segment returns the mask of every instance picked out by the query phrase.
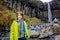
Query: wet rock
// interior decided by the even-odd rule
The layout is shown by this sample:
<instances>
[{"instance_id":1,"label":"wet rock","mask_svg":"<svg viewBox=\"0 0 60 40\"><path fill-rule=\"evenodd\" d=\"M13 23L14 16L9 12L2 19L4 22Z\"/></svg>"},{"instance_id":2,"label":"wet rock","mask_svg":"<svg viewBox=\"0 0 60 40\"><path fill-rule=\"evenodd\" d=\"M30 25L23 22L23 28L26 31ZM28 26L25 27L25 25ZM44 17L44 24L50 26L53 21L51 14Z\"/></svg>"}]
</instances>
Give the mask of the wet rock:
<instances>
[{"instance_id":1,"label":"wet rock","mask_svg":"<svg viewBox=\"0 0 60 40\"><path fill-rule=\"evenodd\" d=\"M60 40L60 35L56 35L55 38L55 40Z\"/></svg>"},{"instance_id":2,"label":"wet rock","mask_svg":"<svg viewBox=\"0 0 60 40\"><path fill-rule=\"evenodd\" d=\"M46 30L46 34L47 32L48 36L53 34L53 32L51 28L52 27L47 27Z\"/></svg>"},{"instance_id":3,"label":"wet rock","mask_svg":"<svg viewBox=\"0 0 60 40\"><path fill-rule=\"evenodd\" d=\"M60 21L58 21L59 26L60 25Z\"/></svg>"},{"instance_id":4,"label":"wet rock","mask_svg":"<svg viewBox=\"0 0 60 40\"><path fill-rule=\"evenodd\" d=\"M49 36L50 38L49 39L51 40L55 40L55 35L51 35Z\"/></svg>"},{"instance_id":5,"label":"wet rock","mask_svg":"<svg viewBox=\"0 0 60 40\"><path fill-rule=\"evenodd\" d=\"M39 32L41 29L38 25L35 27L35 31Z\"/></svg>"},{"instance_id":6,"label":"wet rock","mask_svg":"<svg viewBox=\"0 0 60 40\"><path fill-rule=\"evenodd\" d=\"M29 30L30 36L33 37L38 37L39 36L39 32L33 30Z\"/></svg>"},{"instance_id":7,"label":"wet rock","mask_svg":"<svg viewBox=\"0 0 60 40\"><path fill-rule=\"evenodd\" d=\"M46 23L47 28L48 26L52 26L54 24L52 23Z\"/></svg>"},{"instance_id":8,"label":"wet rock","mask_svg":"<svg viewBox=\"0 0 60 40\"><path fill-rule=\"evenodd\" d=\"M60 27L60 25L58 23L54 23L53 26L58 27Z\"/></svg>"},{"instance_id":9,"label":"wet rock","mask_svg":"<svg viewBox=\"0 0 60 40\"><path fill-rule=\"evenodd\" d=\"M60 34L60 27L54 27L53 32L56 34Z\"/></svg>"},{"instance_id":10,"label":"wet rock","mask_svg":"<svg viewBox=\"0 0 60 40\"><path fill-rule=\"evenodd\" d=\"M59 20L58 22L55 18L56 22L55 20L53 23L52 29L54 34L60 34L60 27Z\"/></svg>"},{"instance_id":11,"label":"wet rock","mask_svg":"<svg viewBox=\"0 0 60 40\"><path fill-rule=\"evenodd\" d=\"M45 31L47 30L44 28L40 31L40 35L39 38L43 38L48 36Z\"/></svg>"},{"instance_id":12,"label":"wet rock","mask_svg":"<svg viewBox=\"0 0 60 40\"><path fill-rule=\"evenodd\" d=\"M29 29L34 30L34 26L32 24L31 26L30 24Z\"/></svg>"},{"instance_id":13,"label":"wet rock","mask_svg":"<svg viewBox=\"0 0 60 40\"><path fill-rule=\"evenodd\" d=\"M40 28L38 25L30 25L29 28L29 32L31 37L38 37L39 36L39 32Z\"/></svg>"},{"instance_id":14,"label":"wet rock","mask_svg":"<svg viewBox=\"0 0 60 40\"><path fill-rule=\"evenodd\" d=\"M39 38L43 38L53 34L52 29L49 27L45 27L47 28L43 28L40 32L40 34Z\"/></svg>"}]
</instances>

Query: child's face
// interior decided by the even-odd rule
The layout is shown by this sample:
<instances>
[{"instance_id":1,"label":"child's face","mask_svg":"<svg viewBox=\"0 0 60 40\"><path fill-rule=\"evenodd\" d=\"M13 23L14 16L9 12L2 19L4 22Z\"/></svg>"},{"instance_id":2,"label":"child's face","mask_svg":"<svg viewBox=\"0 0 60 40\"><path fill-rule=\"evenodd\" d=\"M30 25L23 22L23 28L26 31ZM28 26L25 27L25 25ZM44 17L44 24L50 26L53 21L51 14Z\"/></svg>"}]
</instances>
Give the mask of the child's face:
<instances>
[{"instance_id":1,"label":"child's face","mask_svg":"<svg viewBox=\"0 0 60 40\"><path fill-rule=\"evenodd\" d=\"M18 20L21 20L22 18L22 16L19 12L18 14Z\"/></svg>"}]
</instances>

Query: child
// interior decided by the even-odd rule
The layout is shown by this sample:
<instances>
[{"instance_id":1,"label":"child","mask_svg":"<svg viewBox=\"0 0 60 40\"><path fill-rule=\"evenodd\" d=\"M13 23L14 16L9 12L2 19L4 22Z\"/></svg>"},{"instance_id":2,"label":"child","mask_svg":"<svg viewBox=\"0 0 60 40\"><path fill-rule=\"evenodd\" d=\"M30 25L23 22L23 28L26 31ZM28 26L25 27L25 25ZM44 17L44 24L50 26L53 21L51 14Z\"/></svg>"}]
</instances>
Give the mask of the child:
<instances>
[{"instance_id":1,"label":"child","mask_svg":"<svg viewBox=\"0 0 60 40\"><path fill-rule=\"evenodd\" d=\"M26 36L27 37L29 38L30 36L28 32L28 27L26 23L23 19L23 12L21 11L19 12L17 12L17 16L16 20L14 20L10 28L10 40L26 40Z\"/></svg>"}]
</instances>

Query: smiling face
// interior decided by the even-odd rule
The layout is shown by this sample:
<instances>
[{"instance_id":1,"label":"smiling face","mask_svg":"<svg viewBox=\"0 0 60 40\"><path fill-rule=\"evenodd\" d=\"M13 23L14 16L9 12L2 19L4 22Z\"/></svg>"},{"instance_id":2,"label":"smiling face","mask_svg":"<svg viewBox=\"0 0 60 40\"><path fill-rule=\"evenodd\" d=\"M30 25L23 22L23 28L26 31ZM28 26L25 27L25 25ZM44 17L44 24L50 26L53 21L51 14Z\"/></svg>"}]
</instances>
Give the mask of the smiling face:
<instances>
[{"instance_id":1,"label":"smiling face","mask_svg":"<svg viewBox=\"0 0 60 40\"><path fill-rule=\"evenodd\" d=\"M22 20L23 16L23 13L22 12L18 12L17 15L18 20Z\"/></svg>"}]
</instances>

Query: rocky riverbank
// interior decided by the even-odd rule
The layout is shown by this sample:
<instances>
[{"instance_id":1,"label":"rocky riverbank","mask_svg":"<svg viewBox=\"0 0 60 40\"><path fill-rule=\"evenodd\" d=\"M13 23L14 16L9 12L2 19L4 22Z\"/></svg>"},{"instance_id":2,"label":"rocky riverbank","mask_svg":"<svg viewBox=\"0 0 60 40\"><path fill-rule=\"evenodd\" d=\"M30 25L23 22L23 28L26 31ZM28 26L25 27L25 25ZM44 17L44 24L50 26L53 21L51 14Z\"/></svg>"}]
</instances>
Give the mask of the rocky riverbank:
<instances>
[{"instance_id":1,"label":"rocky riverbank","mask_svg":"<svg viewBox=\"0 0 60 40\"><path fill-rule=\"evenodd\" d=\"M31 37L44 38L54 34L60 34L60 30L59 32L60 28L60 21L57 21L57 19L53 19L55 20L50 23L46 23L40 24L30 25L29 28L29 32Z\"/></svg>"}]
</instances>

